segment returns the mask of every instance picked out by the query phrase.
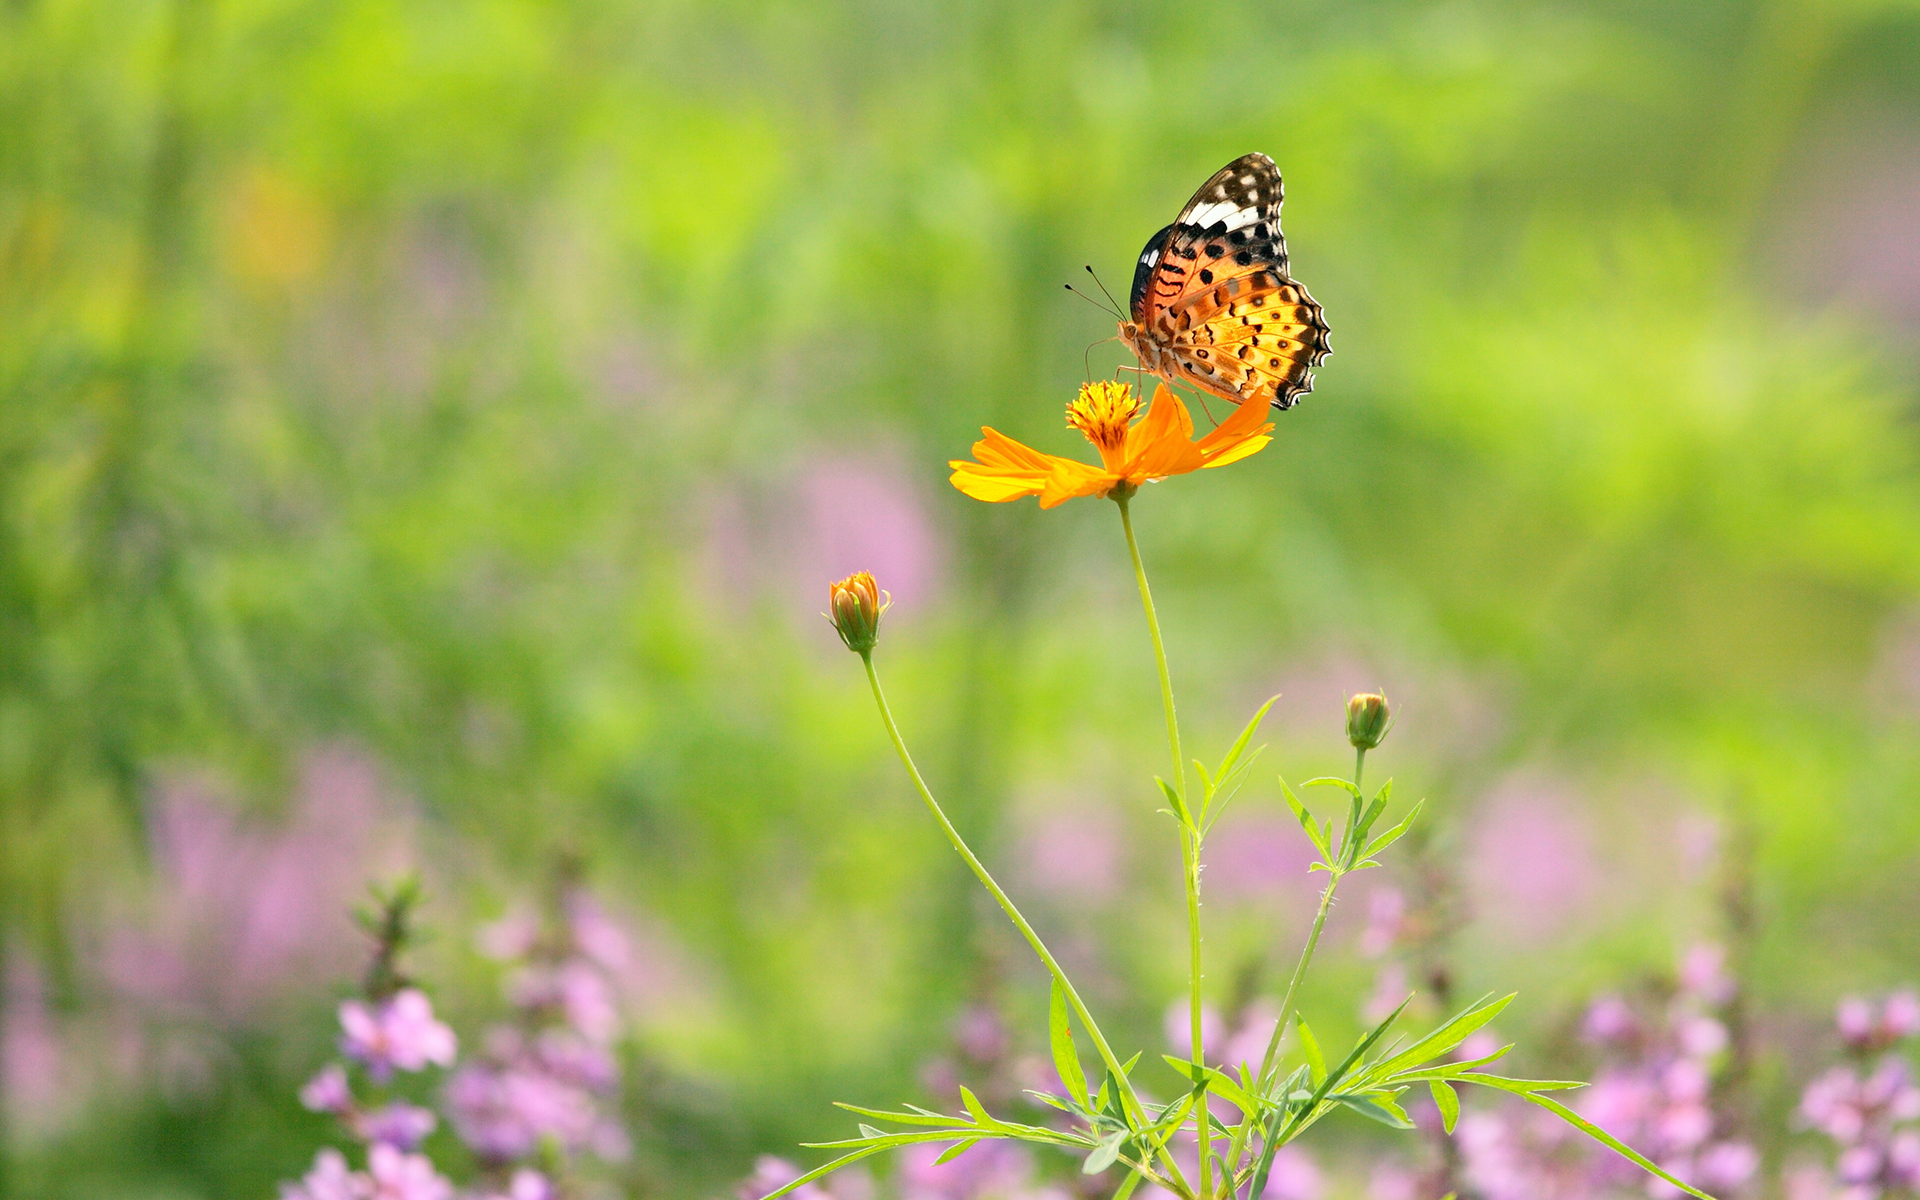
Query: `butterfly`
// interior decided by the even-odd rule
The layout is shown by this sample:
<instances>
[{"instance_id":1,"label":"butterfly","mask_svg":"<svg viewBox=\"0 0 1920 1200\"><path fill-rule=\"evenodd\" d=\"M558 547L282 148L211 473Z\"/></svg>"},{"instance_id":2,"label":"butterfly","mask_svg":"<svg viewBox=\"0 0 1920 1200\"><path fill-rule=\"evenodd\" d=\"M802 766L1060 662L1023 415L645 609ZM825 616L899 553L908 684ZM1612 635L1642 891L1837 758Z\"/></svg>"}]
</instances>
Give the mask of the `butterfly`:
<instances>
[{"instance_id":1,"label":"butterfly","mask_svg":"<svg viewBox=\"0 0 1920 1200\"><path fill-rule=\"evenodd\" d=\"M1319 304L1289 275L1287 251L1279 223L1283 192L1281 175L1269 156L1252 152L1228 164L1198 189L1173 222L1149 239L1138 260L1131 293L1131 319L1120 323L1120 335L1146 370L1170 382L1183 381L1232 402L1264 401L1283 411L1312 389L1312 370L1329 354L1328 329Z\"/></svg>"}]
</instances>

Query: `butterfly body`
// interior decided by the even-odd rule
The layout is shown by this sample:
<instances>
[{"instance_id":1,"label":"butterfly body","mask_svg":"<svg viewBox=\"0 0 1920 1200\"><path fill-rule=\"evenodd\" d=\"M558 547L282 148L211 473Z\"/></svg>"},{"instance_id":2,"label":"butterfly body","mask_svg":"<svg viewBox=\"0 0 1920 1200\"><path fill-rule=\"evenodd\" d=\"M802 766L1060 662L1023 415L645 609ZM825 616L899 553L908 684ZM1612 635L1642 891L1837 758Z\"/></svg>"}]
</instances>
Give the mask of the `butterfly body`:
<instances>
[{"instance_id":1,"label":"butterfly body","mask_svg":"<svg viewBox=\"0 0 1920 1200\"><path fill-rule=\"evenodd\" d=\"M1319 305L1290 275L1281 224L1282 179L1271 159L1257 152L1238 158L1202 185L1174 222L1149 239L1136 268L1131 297L1131 319L1120 323L1120 335L1147 371L1171 382L1184 382L1236 403L1258 400L1286 410L1312 387L1312 369L1329 354L1328 329Z\"/></svg>"}]
</instances>

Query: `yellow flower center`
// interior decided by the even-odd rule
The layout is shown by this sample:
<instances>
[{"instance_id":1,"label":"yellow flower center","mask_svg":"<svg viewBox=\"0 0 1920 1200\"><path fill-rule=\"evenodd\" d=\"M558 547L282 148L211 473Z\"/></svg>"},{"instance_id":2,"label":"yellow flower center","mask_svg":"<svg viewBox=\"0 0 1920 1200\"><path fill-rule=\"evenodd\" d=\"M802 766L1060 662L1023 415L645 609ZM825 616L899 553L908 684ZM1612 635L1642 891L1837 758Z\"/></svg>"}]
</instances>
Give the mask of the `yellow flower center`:
<instances>
[{"instance_id":1,"label":"yellow flower center","mask_svg":"<svg viewBox=\"0 0 1920 1200\"><path fill-rule=\"evenodd\" d=\"M1141 412L1141 404L1128 385L1111 381L1100 381L1083 385L1077 397L1068 404L1066 418L1069 426L1078 430L1094 445L1102 451L1103 459L1123 448L1130 423Z\"/></svg>"}]
</instances>

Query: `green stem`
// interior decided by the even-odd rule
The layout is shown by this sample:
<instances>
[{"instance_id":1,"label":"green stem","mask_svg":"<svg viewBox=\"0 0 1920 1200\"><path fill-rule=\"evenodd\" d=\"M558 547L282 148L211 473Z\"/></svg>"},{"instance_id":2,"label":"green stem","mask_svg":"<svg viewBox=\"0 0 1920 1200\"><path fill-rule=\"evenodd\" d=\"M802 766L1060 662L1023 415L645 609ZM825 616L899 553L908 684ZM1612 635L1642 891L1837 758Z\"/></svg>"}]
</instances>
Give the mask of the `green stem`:
<instances>
[{"instance_id":1,"label":"green stem","mask_svg":"<svg viewBox=\"0 0 1920 1200\"><path fill-rule=\"evenodd\" d=\"M1181 811L1175 815L1181 826L1182 855L1188 912L1190 960L1189 979L1191 1061L1194 1065L1196 1087L1202 1087L1195 1108L1198 1136L1200 1196L1211 1197L1211 1129L1204 1075L1199 1072L1204 1065L1202 939L1199 892L1201 835L1185 799L1185 774L1176 709L1162 633L1130 516L1129 497L1123 495L1116 498L1156 658L1173 769L1170 784L1181 798Z\"/></svg>"},{"instance_id":2,"label":"green stem","mask_svg":"<svg viewBox=\"0 0 1920 1200\"><path fill-rule=\"evenodd\" d=\"M1173 768L1172 785L1184 797L1184 763L1167 658L1154 604L1130 516L1128 499L1116 500L1120 512L1126 539L1143 604L1158 668Z\"/></svg>"},{"instance_id":3,"label":"green stem","mask_svg":"<svg viewBox=\"0 0 1920 1200\"><path fill-rule=\"evenodd\" d=\"M1105 1066L1117 1082L1122 1100L1135 1123L1144 1129L1147 1123L1145 1111L1121 1065L1069 978L1032 926L963 839L932 794L912 758L886 701L870 651L860 654L879 711L897 753L924 802L960 856L1014 924L1061 987L1072 1009L1081 1021ZM1190 1193L1170 1153L1162 1149L1161 1156L1177 1189L1183 1196Z\"/></svg>"},{"instance_id":4,"label":"green stem","mask_svg":"<svg viewBox=\"0 0 1920 1200\"><path fill-rule=\"evenodd\" d=\"M1274 1069L1279 1045L1298 993L1322 933L1337 885L1345 872L1334 865L1345 858L1344 850L1329 866L1329 881L1323 892L1309 935L1283 998L1278 1020L1270 1037L1256 1081L1256 1095L1264 1095L1271 1083L1270 1076ZM1357 789L1360 785L1366 751L1357 747L1354 784ZM1239 1143L1231 1157L1232 1166L1237 1170L1240 1158L1246 1147L1245 1143ZM1252 1120L1250 1116L1242 1129L1250 1131Z\"/></svg>"}]
</instances>

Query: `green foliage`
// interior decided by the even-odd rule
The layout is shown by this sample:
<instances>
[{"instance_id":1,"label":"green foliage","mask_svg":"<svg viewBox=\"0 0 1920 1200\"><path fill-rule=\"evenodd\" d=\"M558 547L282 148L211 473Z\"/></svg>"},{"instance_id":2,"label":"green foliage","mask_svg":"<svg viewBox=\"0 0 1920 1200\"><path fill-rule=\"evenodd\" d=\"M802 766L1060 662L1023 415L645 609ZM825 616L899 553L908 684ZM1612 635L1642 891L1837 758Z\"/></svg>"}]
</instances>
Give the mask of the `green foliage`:
<instances>
[{"instance_id":1,"label":"green foliage","mask_svg":"<svg viewBox=\"0 0 1920 1200\"><path fill-rule=\"evenodd\" d=\"M725 512L784 511L820 463L872 458L900 466L944 583L891 617L895 679L956 821L995 863L1017 835L1006 798L1049 794L1048 764L1080 754L1136 781L1165 760L1130 737L1156 710L1127 640L1139 618L1097 584L1120 559L1096 513L987 513L944 492L939 469L987 423L1050 449L1070 386L1119 362L1108 323L1058 289L1086 261L1123 283L1140 244L1209 169L1254 147L1280 160L1294 266L1328 310L1336 353L1258 459L1144 493L1137 506L1193 728L1230 733L1278 672L1358 655L1406 709L1394 770L1464 837L1481 783L1535 765L1574 781L1607 837L1661 845L1670 799L1754 831L1766 913L1751 962L1756 1004L1825 1006L1840 983L1894 976L1920 954L1912 910L1920 758L1890 652L1920 577L1920 510L1909 338L1821 292L1802 229L1839 239L1863 179L1834 128L1870 163L1920 106L1911 5L1361 4L1094 7L1054 3L794 7L489 0L473 5L167 0L121 6L28 0L0 8L0 947L45 965L54 1013L85 1025L102 996L81 950L102 907L146 894L149 803L173 772L212 772L261 820L277 818L303 752L336 741L367 748L419 810L445 928L529 880L552 847L590 845L609 886L667 923L703 989L648 1039L687 1105L648 1170L669 1194L720 1193L758 1151L796 1141L831 1094L897 1094L974 980L1010 954L892 771L883 739L821 679L820 580L710 570ZM13 1194L262 1196L298 1168L313 1125L288 1097L308 1064L272 1014L216 1033L224 1076L198 1099L137 1079L60 1133L12 1130ZM1538 1022L1603 972L1632 972L1702 919L1679 885L1545 951L1468 946L1469 976L1524 985ZM1130 876L1117 910L1088 926L1128 1003L1106 1019L1129 1045L1154 1036L1165 979L1140 963L1169 898ZM1267 803L1245 735L1192 794L1203 836ZM1354 848L1284 790L1327 867ZM1322 754L1315 734L1275 715L1266 728L1293 761ZM1404 835L1411 816L1357 846L1356 870ZM1312 1009L1331 1046L1349 1031Z\"/></svg>"}]
</instances>

